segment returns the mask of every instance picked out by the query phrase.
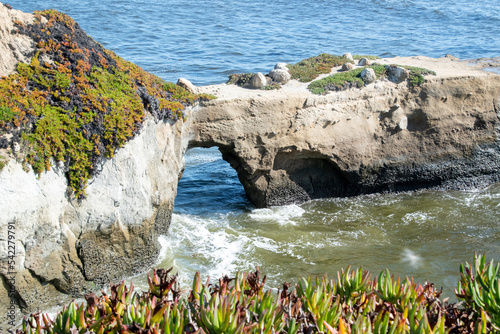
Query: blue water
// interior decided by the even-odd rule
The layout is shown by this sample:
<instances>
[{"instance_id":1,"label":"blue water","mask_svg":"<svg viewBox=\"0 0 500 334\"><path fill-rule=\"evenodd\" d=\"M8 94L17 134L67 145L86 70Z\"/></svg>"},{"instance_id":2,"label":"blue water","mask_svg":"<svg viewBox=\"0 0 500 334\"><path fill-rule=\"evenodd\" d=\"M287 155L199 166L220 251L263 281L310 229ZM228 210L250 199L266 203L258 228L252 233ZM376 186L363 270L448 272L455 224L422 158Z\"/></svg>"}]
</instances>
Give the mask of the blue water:
<instances>
[{"instance_id":1,"label":"blue water","mask_svg":"<svg viewBox=\"0 0 500 334\"><path fill-rule=\"evenodd\" d=\"M169 235L160 240L164 246L160 260L162 266L175 266L186 284L197 269L212 276L261 267L268 275L270 284L276 286L284 280L295 282L298 276L330 274L350 264L377 272L387 267L397 275L413 275L420 283L429 280L444 288L450 296L457 280L459 262L472 261L473 251L486 252L488 258L500 259L500 185L464 192L431 192L362 196L353 198L316 200L305 204L256 210L248 201L234 171L222 158L215 148L190 150L186 157L186 170L180 182ZM500 8L498 0L471 1L399 0L320 0L314 1L292 0L189 0L91 0L10 0L12 7L25 11L54 8L69 14L96 40L119 55L168 81L184 77L199 85L226 82L228 74L239 72L267 72L278 62L295 62L325 52L335 54L371 54L383 57L421 55L439 57L449 54L462 58L500 57Z\"/></svg>"},{"instance_id":2,"label":"blue water","mask_svg":"<svg viewBox=\"0 0 500 334\"><path fill-rule=\"evenodd\" d=\"M119 55L166 80L175 82L180 77L186 77L197 85L225 82L228 74L239 72L267 72L278 62L295 62L324 52L338 54L349 52L356 54L372 54L380 56L406 56L421 55L439 57L449 54L462 58L492 57L500 55L500 8L498 0L486 0L479 2L460 0L353 0L349 1L331 0L306 1L302 0L112 0L12 0L8 2L15 8L30 12L34 10L54 8L70 15L96 40Z\"/></svg>"}]
</instances>

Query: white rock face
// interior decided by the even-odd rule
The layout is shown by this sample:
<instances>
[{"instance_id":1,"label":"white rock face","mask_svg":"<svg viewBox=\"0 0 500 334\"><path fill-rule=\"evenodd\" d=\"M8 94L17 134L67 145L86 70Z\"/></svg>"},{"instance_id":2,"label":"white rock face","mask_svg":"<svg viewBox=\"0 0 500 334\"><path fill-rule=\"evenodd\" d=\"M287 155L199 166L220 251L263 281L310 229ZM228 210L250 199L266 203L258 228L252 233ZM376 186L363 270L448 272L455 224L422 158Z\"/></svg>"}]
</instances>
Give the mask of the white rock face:
<instances>
[{"instance_id":1,"label":"white rock face","mask_svg":"<svg viewBox=\"0 0 500 334\"><path fill-rule=\"evenodd\" d=\"M354 60L352 55L350 54L352 53L346 53L342 56L352 61Z\"/></svg>"},{"instance_id":2,"label":"white rock face","mask_svg":"<svg viewBox=\"0 0 500 334\"><path fill-rule=\"evenodd\" d=\"M146 121L139 135L117 151L114 158L106 161L100 173L90 181L86 191L87 198L80 201L67 197L67 182L64 174L54 169L44 173L38 178L32 171L26 172L19 163L12 160L0 173L0 231L7 231L9 224L15 226L15 242L16 252L14 269L8 266L7 232L0 234L0 275L9 278L8 271L16 271L15 289L31 311L42 307L46 308L61 298L60 292L80 297L91 285L91 281L98 285L147 269L156 259L159 249L158 236L167 232L179 177L184 169L184 155L188 142L184 129L188 124L181 121L155 123L152 119ZM1 306L8 305L4 289L0 287Z\"/></svg>"},{"instance_id":3,"label":"white rock face","mask_svg":"<svg viewBox=\"0 0 500 334\"><path fill-rule=\"evenodd\" d=\"M196 86L194 85L188 80L184 78L179 78L177 82L177 85L185 89L191 93L194 94L196 94Z\"/></svg>"},{"instance_id":4,"label":"white rock face","mask_svg":"<svg viewBox=\"0 0 500 334\"><path fill-rule=\"evenodd\" d=\"M287 70L279 69L275 69L271 71L270 70L269 76L275 81L283 84L287 82L291 79L291 75L290 74Z\"/></svg>"},{"instance_id":5,"label":"white rock face","mask_svg":"<svg viewBox=\"0 0 500 334\"><path fill-rule=\"evenodd\" d=\"M266 86L267 82L266 77L260 72L259 72L252 78L251 83L252 88L258 89L263 87Z\"/></svg>"},{"instance_id":6,"label":"white rock face","mask_svg":"<svg viewBox=\"0 0 500 334\"><path fill-rule=\"evenodd\" d=\"M367 84L368 84L372 83L376 81L376 76L375 71L371 68L365 68L361 73L360 75L362 80Z\"/></svg>"},{"instance_id":7,"label":"white rock face","mask_svg":"<svg viewBox=\"0 0 500 334\"><path fill-rule=\"evenodd\" d=\"M277 63L274 67L274 69L280 69L284 70L289 71L289 69L287 65L287 63L280 62L282 63Z\"/></svg>"}]
</instances>

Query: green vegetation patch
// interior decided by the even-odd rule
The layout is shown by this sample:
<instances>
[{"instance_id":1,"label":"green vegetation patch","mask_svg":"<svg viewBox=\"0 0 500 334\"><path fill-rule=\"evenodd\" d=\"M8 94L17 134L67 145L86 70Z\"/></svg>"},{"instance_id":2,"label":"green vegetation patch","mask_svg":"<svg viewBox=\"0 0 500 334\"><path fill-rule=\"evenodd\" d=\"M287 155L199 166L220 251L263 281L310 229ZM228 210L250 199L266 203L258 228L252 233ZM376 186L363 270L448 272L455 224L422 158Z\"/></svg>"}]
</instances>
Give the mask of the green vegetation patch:
<instances>
[{"instance_id":1,"label":"green vegetation patch","mask_svg":"<svg viewBox=\"0 0 500 334\"><path fill-rule=\"evenodd\" d=\"M369 60L374 60L381 59L380 57L372 55L352 55L353 59L358 60L359 60L363 58L365 58Z\"/></svg>"},{"instance_id":2,"label":"green vegetation patch","mask_svg":"<svg viewBox=\"0 0 500 334\"><path fill-rule=\"evenodd\" d=\"M87 182L96 172L103 159L113 157L117 148L121 147L139 132L147 109L157 121L167 119L182 119L184 107L199 101L214 98L208 95L194 95L179 87L144 71L139 67L122 59L104 48L83 32L77 23L67 15L53 10L35 12L38 21L28 26L17 24L17 32L31 37L37 45L37 50L33 55L31 64L19 63L15 74L0 79L0 135L13 134L10 145L18 141L23 149L24 163L30 165L38 175L49 169L54 161L63 163L70 187L78 199L84 197ZM42 16L49 21L42 25Z\"/></svg>"},{"instance_id":3,"label":"green vegetation patch","mask_svg":"<svg viewBox=\"0 0 500 334\"><path fill-rule=\"evenodd\" d=\"M351 88L361 88L365 86L365 84L361 78L362 71L366 68L372 68L376 74L376 78L380 79L387 76L387 66L383 65L375 64L374 65L358 68L348 71L336 73L325 78L311 82L307 88L314 94L324 94L329 91L339 91ZM425 82L424 75L436 75L435 72L427 69L409 66L401 66L409 71L409 80L408 80L410 87L415 87L419 86ZM398 65L388 65L391 66L400 66Z\"/></svg>"},{"instance_id":4,"label":"green vegetation patch","mask_svg":"<svg viewBox=\"0 0 500 334\"><path fill-rule=\"evenodd\" d=\"M370 68L374 69L377 79L385 75L385 66L381 65L373 65L365 67L351 70L351 71L340 72L319 80L311 82L308 87L311 92L317 94L323 94L329 91L338 91L345 90L349 88L360 88L365 85L360 75L362 71L366 68Z\"/></svg>"},{"instance_id":5,"label":"green vegetation patch","mask_svg":"<svg viewBox=\"0 0 500 334\"><path fill-rule=\"evenodd\" d=\"M320 75L330 73L333 67L340 66L347 62L350 62L350 60L342 56L338 56L324 53L318 56L312 57L301 61L293 65L288 63L288 66L292 79L295 79L301 82L309 82L315 79Z\"/></svg>"},{"instance_id":6,"label":"green vegetation patch","mask_svg":"<svg viewBox=\"0 0 500 334\"><path fill-rule=\"evenodd\" d=\"M86 303L70 303L52 320L45 314L37 313L23 320L22 328L18 333L41 334L64 333L287 333L327 333L331 334L366 333L497 333L500 329L500 265L486 262L484 256L475 256L473 264L462 265L460 269L460 280L455 291L460 303L449 303L431 283L417 284L411 279L396 279L385 269L373 280L370 273L362 270L340 270L336 278L303 278L292 288L290 283L284 283L280 291L265 289L266 278L258 270L247 275L238 272L233 279L225 276L212 284L202 282L200 272L196 273L190 291L183 295L177 284L177 276L169 276L170 270L154 270L152 276L147 276L149 288L146 292L136 293L132 284L128 288L124 283L111 285L109 296L103 292L101 297L91 294L85 296Z\"/></svg>"},{"instance_id":7,"label":"green vegetation patch","mask_svg":"<svg viewBox=\"0 0 500 334\"><path fill-rule=\"evenodd\" d=\"M402 67L408 70L409 70L409 81L411 86L414 87L419 86L425 82L425 80L424 76L429 75L436 75L436 72L423 68L416 67L410 66L400 66Z\"/></svg>"},{"instance_id":8,"label":"green vegetation patch","mask_svg":"<svg viewBox=\"0 0 500 334\"><path fill-rule=\"evenodd\" d=\"M228 79L227 84L232 84L240 86L245 86L250 85L252 78L256 75L253 73L236 73L228 76L229 80Z\"/></svg>"}]
</instances>

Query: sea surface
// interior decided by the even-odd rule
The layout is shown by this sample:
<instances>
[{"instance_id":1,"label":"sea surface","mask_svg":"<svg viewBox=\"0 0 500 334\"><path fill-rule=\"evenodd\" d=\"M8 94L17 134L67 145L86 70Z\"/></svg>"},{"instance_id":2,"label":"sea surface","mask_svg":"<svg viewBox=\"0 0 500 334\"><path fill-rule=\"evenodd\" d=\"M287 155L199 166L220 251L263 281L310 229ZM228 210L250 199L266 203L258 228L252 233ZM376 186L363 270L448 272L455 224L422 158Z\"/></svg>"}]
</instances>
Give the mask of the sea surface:
<instances>
[{"instance_id":1,"label":"sea surface","mask_svg":"<svg viewBox=\"0 0 500 334\"><path fill-rule=\"evenodd\" d=\"M384 267L399 276L413 276L419 282L431 281L451 296L459 275L459 263L472 260L475 251L486 254L489 259L500 260L500 185L466 191L440 192L432 191L364 196L342 199L315 200L304 204L256 210L248 201L234 171L221 157L217 149L192 149L186 156L186 170L180 184L169 234L161 238L163 249L158 265L176 268L183 283L187 284L197 270L214 278L222 274L233 275L237 270L249 271L257 266L268 275L270 286L278 287L283 281L296 281L300 276L330 274L349 265L369 270L376 276ZM240 72L267 72L278 62L293 63L324 52L335 54L370 54L383 57L420 55L438 57L448 54L464 59L500 56L500 7L497 0L474 2L462 0L318 0L314 1L294 0L105 0L9 0L14 8L29 12L42 9L54 8L70 15L96 40L119 55L168 81L176 82L182 76L199 85L226 82L228 74Z\"/></svg>"}]
</instances>

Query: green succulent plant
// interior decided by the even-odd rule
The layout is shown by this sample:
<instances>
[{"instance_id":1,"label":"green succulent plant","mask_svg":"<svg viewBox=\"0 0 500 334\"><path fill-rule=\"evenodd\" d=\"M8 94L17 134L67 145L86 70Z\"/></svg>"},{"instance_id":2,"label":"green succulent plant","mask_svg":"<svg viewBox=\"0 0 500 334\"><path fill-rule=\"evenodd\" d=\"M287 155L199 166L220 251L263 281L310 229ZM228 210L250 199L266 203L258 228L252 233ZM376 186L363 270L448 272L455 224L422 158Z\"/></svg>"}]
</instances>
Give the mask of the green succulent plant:
<instances>
[{"instance_id":1,"label":"green succulent plant","mask_svg":"<svg viewBox=\"0 0 500 334\"><path fill-rule=\"evenodd\" d=\"M285 283L280 291L265 289L265 280L258 269L248 274L238 273L233 279L226 276L219 279L218 283L202 282L200 272L196 273L189 294L181 295L177 286L177 275L170 275L171 270L158 269L147 275L149 290L141 293L135 291L132 283L129 288L123 283L110 285L110 295L103 292L101 298L93 294L86 295L86 302L79 305L72 302L51 320L46 314L36 313L24 319L22 328L17 333L230 333L381 333L404 334L421 333L437 334L452 333L489 333L498 331L498 306L497 292L499 267L491 262L486 264L483 256L477 254L473 265L466 264L461 266L461 278L457 288L457 296L464 302L451 304L440 299L441 291L436 290L433 284L417 285L410 279L393 278L387 269L373 280L368 272L360 270L340 270L335 281L325 276L321 278L303 278L290 290L291 284Z\"/></svg>"}]
</instances>

